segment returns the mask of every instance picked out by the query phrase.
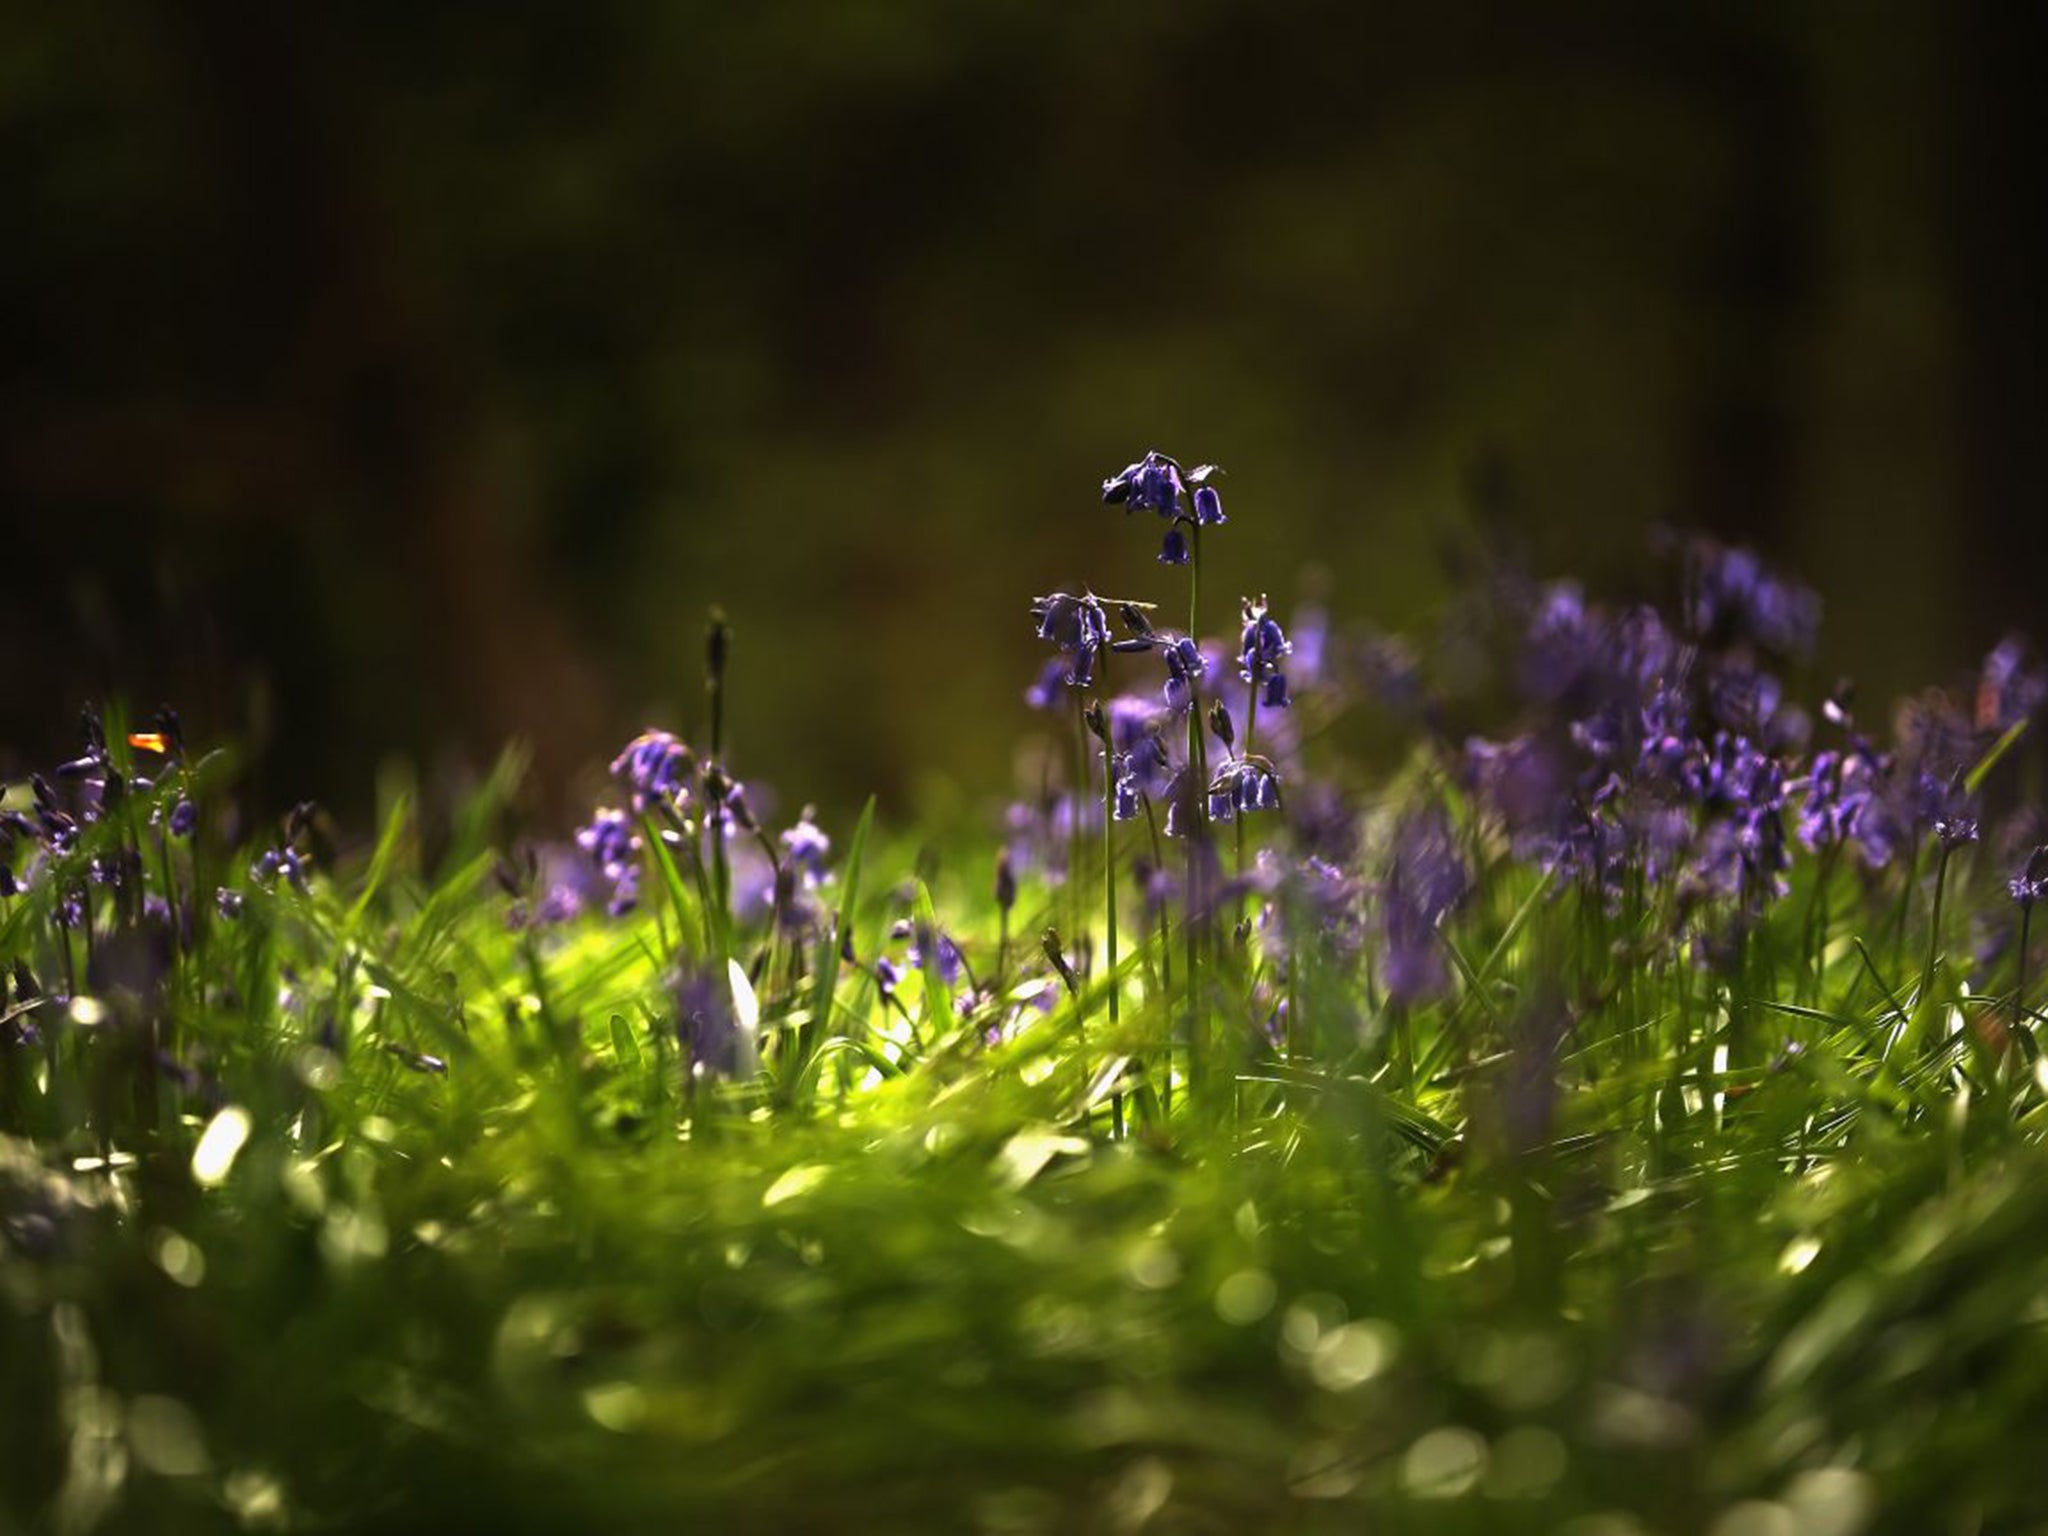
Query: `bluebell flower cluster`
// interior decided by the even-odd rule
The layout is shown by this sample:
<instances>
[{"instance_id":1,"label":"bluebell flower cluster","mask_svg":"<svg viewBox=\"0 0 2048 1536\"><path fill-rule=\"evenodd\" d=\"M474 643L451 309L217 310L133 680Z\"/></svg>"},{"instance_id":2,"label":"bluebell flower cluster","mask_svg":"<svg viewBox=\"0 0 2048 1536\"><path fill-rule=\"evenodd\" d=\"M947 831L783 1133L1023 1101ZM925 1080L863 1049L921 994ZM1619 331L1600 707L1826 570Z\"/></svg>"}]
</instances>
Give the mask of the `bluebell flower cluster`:
<instances>
[{"instance_id":1,"label":"bluebell flower cluster","mask_svg":"<svg viewBox=\"0 0 2048 1536\"><path fill-rule=\"evenodd\" d=\"M611 885L605 910L616 918L638 907L642 841L633 818L617 807L601 807L595 811L590 822L574 834L577 845L585 852L594 868Z\"/></svg>"},{"instance_id":2,"label":"bluebell flower cluster","mask_svg":"<svg viewBox=\"0 0 2048 1536\"><path fill-rule=\"evenodd\" d=\"M1228 822L1241 813L1280 809L1280 780L1270 760L1255 754L1228 760L1216 771L1207 788L1208 814L1211 821Z\"/></svg>"},{"instance_id":3,"label":"bluebell flower cluster","mask_svg":"<svg viewBox=\"0 0 2048 1536\"><path fill-rule=\"evenodd\" d=\"M2030 909L2048 896L2048 844L2034 847L2020 868L2009 878L2008 887L2012 900L2023 909Z\"/></svg>"},{"instance_id":4,"label":"bluebell flower cluster","mask_svg":"<svg viewBox=\"0 0 2048 1536\"><path fill-rule=\"evenodd\" d=\"M672 733L651 729L634 738L611 763L610 773L627 792L632 812L642 813L658 808L669 811L682 810L696 778L697 766L695 754Z\"/></svg>"},{"instance_id":5,"label":"bluebell flower cluster","mask_svg":"<svg viewBox=\"0 0 2048 1536\"><path fill-rule=\"evenodd\" d=\"M1077 596L1061 592L1034 599L1031 610L1038 636L1053 643L1064 656L1068 657L1064 680L1069 687L1084 688L1092 686L1097 655L1112 644L1108 618L1100 600L1090 593Z\"/></svg>"},{"instance_id":6,"label":"bluebell flower cluster","mask_svg":"<svg viewBox=\"0 0 2048 1536\"><path fill-rule=\"evenodd\" d=\"M1439 924L1463 902L1471 886L1471 872L1458 845L1450 818L1440 803L1428 802L1402 818L1395 831L1373 907L1373 924L1379 943L1379 980L1389 1002L1413 1005L1442 995L1450 985L1449 969Z\"/></svg>"},{"instance_id":7,"label":"bluebell flower cluster","mask_svg":"<svg viewBox=\"0 0 2048 1536\"><path fill-rule=\"evenodd\" d=\"M1266 598L1262 595L1256 602L1247 597L1242 603L1243 624L1240 647L1240 679L1255 691L1265 706L1285 708L1290 702L1288 678L1281 665L1294 651L1277 620L1271 616Z\"/></svg>"},{"instance_id":8,"label":"bluebell flower cluster","mask_svg":"<svg viewBox=\"0 0 2048 1536\"><path fill-rule=\"evenodd\" d=\"M1749 642L1786 657L1810 654L1817 636L1821 615L1821 603L1816 593L1769 570L1753 551L1701 538L1691 541L1685 557L1685 617L1690 632L1704 642L1718 645Z\"/></svg>"},{"instance_id":9,"label":"bluebell flower cluster","mask_svg":"<svg viewBox=\"0 0 2048 1536\"><path fill-rule=\"evenodd\" d=\"M1184 566L1191 559L1187 529L1220 525L1226 521L1219 493L1211 482L1220 471L1213 465L1202 465L1184 472L1176 460L1153 450L1102 483L1103 502L1126 507L1126 511L1151 510L1167 522L1159 558L1161 563Z\"/></svg>"}]
</instances>

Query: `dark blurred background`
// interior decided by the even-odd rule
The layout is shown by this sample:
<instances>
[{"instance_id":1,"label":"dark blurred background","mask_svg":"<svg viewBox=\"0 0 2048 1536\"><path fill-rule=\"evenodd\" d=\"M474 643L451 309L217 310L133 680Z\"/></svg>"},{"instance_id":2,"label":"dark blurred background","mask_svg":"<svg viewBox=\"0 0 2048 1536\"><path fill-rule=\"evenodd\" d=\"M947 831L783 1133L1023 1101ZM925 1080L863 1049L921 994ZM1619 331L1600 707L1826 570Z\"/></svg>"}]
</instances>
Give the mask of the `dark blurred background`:
<instances>
[{"instance_id":1,"label":"dark blurred background","mask_svg":"<svg viewBox=\"0 0 2048 1536\"><path fill-rule=\"evenodd\" d=\"M1619 585L1644 570L1651 525L1696 526L1753 541L1819 585L1828 600L1827 660L1884 691L1954 674L2006 627L2048 628L2041 131L2030 119L2043 39L1998 3L1372 4L923 0L516 6L74 0L0 5L0 470L10 574L0 630L0 732L10 769L66 747L78 701L109 690L180 701L195 729L254 740L267 784L361 807L382 756L481 761L508 735L532 742L544 797L644 720L697 723L702 612L722 600L738 630L732 719L739 766L831 806L942 781L1002 786L1035 654L1025 603L1054 585L1167 596L1155 535L1096 504L1098 480L1148 446L1225 464L1232 525L1212 543L1218 627L1237 591L1325 589L1336 612L1400 628L1436 607L1482 464L1537 565Z\"/></svg>"}]
</instances>

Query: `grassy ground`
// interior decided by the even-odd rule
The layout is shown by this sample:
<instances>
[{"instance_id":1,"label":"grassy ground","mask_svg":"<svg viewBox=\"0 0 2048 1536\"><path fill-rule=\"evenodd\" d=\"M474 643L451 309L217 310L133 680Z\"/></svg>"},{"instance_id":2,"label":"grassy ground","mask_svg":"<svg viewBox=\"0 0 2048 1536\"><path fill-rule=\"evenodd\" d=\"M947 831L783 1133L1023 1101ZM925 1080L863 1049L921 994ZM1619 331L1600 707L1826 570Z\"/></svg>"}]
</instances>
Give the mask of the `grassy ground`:
<instances>
[{"instance_id":1,"label":"grassy ground","mask_svg":"<svg viewBox=\"0 0 2048 1536\"><path fill-rule=\"evenodd\" d=\"M1358 813L1345 856L1312 865L1317 746L1267 736L1288 803L1156 838L1162 788L1128 821L1080 817L1016 848L1014 903L982 845L939 849L863 820L829 855L752 828L708 752L648 791L647 759L621 765L623 915L585 869L582 911L494 844L509 768L452 822L428 828L395 796L376 842L333 856L317 818L232 849L230 763L108 719L96 757L48 792L77 821L66 840L18 789L17 890L0 908L0 1531L259 1529L905 1531L1920 1533L2048 1529L2048 1498L2027 1447L2048 1424L2048 1103L2013 896L1995 839L1913 822L1881 862L1876 817L1810 849L1787 831L1783 864L1741 844L1720 887L1716 827L1793 826L1823 787L1768 804L1629 777L1627 795L1689 817L1680 851L1661 862L1645 837L1604 865L1526 843L1507 797L1438 729L1390 779L1345 786ZM2024 730L1974 720L1955 792L1985 810L2023 766ZM1211 771L1252 758L1244 718L1200 745ZM1797 778L1819 749L1787 743L1766 754Z\"/></svg>"}]
</instances>

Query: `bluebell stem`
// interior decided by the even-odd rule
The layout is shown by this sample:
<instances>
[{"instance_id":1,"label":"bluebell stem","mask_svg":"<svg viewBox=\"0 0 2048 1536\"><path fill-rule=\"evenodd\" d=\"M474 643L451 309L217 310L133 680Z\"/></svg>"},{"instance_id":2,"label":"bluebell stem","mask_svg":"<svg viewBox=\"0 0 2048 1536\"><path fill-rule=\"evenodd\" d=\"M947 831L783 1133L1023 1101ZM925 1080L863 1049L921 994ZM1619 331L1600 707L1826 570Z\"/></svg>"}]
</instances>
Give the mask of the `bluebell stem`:
<instances>
[{"instance_id":1,"label":"bluebell stem","mask_svg":"<svg viewBox=\"0 0 2048 1536\"><path fill-rule=\"evenodd\" d=\"M999 913L999 941L993 986L1000 993L1006 972L1009 941L1010 916L1018 897L1017 881L1009 848L1003 847L998 850L995 863L992 894Z\"/></svg>"},{"instance_id":2,"label":"bluebell stem","mask_svg":"<svg viewBox=\"0 0 2048 1536\"><path fill-rule=\"evenodd\" d=\"M2048 895L2048 846L2039 846L2034 849L2022 867L2010 880L2009 887L2013 899L2020 909L2020 924L2013 1020L2016 1030L2025 1016L2025 997L2029 957L2031 913L2036 904Z\"/></svg>"}]
</instances>

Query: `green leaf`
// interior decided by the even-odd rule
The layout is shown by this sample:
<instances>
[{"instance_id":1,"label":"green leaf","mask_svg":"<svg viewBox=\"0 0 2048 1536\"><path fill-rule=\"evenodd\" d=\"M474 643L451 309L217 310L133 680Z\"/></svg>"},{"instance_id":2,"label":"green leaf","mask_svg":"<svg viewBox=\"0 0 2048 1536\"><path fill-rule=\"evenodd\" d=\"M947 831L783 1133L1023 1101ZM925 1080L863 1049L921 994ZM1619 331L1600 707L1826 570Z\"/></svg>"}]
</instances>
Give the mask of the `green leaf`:
<instances>
[{"instance_id":1,"label":"green leaf","mask_svg":"<svg viewBox=\"0 0 2048 1536\"><path fill-rule=\"evenodd\" d=\"M614 1052L622 1069L629 1071L636 1070L642 1063L642 1052L628 1022L623 1015L614 1012L609 1020L610 1036Z\"/></svg>"}]
</instances>

